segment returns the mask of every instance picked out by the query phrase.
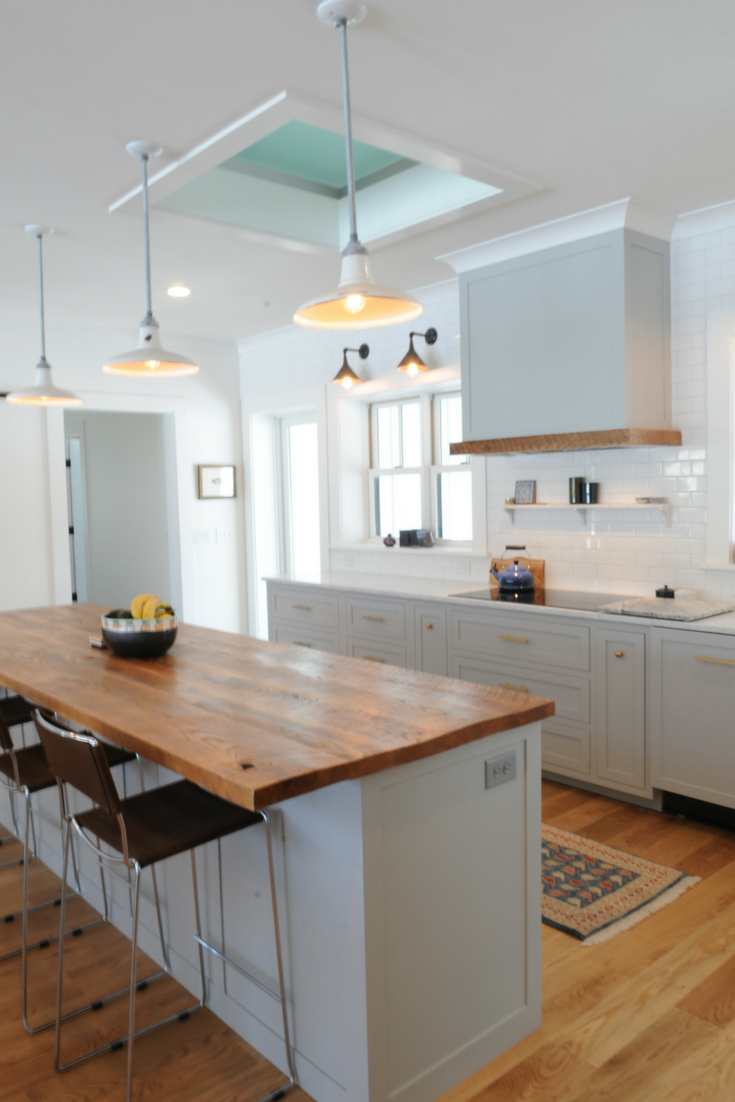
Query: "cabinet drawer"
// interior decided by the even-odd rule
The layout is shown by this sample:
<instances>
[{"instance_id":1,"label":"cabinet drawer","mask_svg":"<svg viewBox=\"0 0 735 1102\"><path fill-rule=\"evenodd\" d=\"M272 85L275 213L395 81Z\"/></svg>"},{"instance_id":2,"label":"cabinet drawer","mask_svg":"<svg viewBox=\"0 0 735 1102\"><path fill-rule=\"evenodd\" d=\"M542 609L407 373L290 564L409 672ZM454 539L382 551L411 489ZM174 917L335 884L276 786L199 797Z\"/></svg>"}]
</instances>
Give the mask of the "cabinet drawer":
<instances>
[{"instance_id":1,"label":"cabinet drawer","mask_svg":"<svg viewBox=\"0 0 735 1102\"><path fill-rule=\"evenodd\" d=\"M337 654L340 654L339 639L337 634L313 631L307 626L304 630L290 626L277 625L271 625L271 632L270 637L272 641L288 644L297 645Z\"/></svg>"},{"instance_id":2,"label":"cabinet drawer","mask_svg":"<svg viewBox=\"0 0 735 1102\"><path fill-rule=\"evenodd\" d=\"M551 720L547 720L542 723L542 767L564 774L570 773L590 775L590 756L591 738L589 729L578 728Z\"/></svg>"},{"instance_id":3,"label":"cabinet drawer","mask_svg":"<svg viewBox=\"0 0 735 1102\"><path fill-rule=\"evenodd\" d=\"M381 642L373 643L347 638L347 652L349 656L382 664L383 663L407 668L407 656L405 646L398 644L386 644Z\"/></svg>"},{"instance_id":4,"label":"cabinet drawer","mask_svg":"<svg viewBox=\"0 0 735 1102\"><path fill-rule=\"evenodd\" d=\"M540 664L583 672L590 669L590 631L588 627L556 622L539 623L539 618L532 620L527 617L500 617L496 615L453 610L451 623L452 643L454 650L479 656L497 657L507 661Z\"/></svg>"},{"instance_id":5,"label":"cabinet drawer","mask_svg":"<svg viewBox=\"0 0 735 1102\"><path fill-rule=\"evenodd\" d=\"M339 629L339 598L337 594L324 593L316 588L301 590L291 587L272 590L270 596L269 617L272 622L276 619L294 624L308 624L313 626Z\"/></svg>"},{"instance_id":6,"label":"cabinet drawer","mask_svg":"<svg viewBox=\"0 0 735 1102\"><path fill-rule=\"evenodd\" d=\"M406 640L406 602L347 597L346 605L347 633L353 635L358 635L376 639L387 639Z\"/></svg>"},{"instance_id":7,"label":"cabinet drawer","mask_svg":"<svg viewBox=\"0 0 735 1102\"><path fill-rule=\"evenodd\" d=\"M509 667L455 655L452 659L452 676L462 680L500 688L504 688L554 700L556 704L556 716L560 719L566 719L582 723L590 723L590 682L586 679L573 677L558 673Z\"/></svg>"}]
</instances>

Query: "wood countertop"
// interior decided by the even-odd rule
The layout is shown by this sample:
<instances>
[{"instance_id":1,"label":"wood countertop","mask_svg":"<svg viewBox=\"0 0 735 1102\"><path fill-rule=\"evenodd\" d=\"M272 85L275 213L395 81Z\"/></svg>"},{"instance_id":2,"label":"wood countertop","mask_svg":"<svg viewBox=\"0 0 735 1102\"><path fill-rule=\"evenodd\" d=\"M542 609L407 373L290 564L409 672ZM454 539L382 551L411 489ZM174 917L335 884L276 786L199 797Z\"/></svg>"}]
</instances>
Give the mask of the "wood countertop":
<instances>
[{"instance_id":1,"label":"wood countertop","mask_svg":"<svg viewBox=\"0 0 735 1102\"><path fill-rule=\"evenodd\" d=\"M0 613L0 683L246 808L257 809L347 779L365 776L553 715L553 701L327 653L181 624L175 645L167 655L153 660L124 659L90 646L89 637L100 633L99 615L107 610L87 604Z\"/></svg>"}]
</instances>

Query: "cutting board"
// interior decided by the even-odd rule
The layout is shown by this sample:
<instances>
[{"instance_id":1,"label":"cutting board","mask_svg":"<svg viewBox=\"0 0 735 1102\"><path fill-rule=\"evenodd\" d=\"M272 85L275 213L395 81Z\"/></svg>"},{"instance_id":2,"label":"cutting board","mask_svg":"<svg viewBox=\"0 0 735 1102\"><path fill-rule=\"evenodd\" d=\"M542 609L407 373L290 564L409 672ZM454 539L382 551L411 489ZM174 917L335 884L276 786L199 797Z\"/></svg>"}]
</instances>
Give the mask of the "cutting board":
<instances>
[{"instance_id":1,"label":"cutting board","mask_svg":"<svg viewBox=\"0 0 735 1102\"><path fill-rule=\"evenodd\" d=\"M527 559L525 556L519 555L520 563L530 569L533 576L536 589L543 589L545 576L545 560ZM507 555L501 562L501 558L491 558L491 569L497 569L499 573L514 561L511 555ZM490 587L497 587L498 583L495 577L490 572Z\"/></svg>"},{"instance_id":2,"label":"cutting board","mask_svg":"<svg viewBox=\"0 0 735 1102\"><path fill-rule=\"evenodd\" d=\"M653 618L689 622L732 611L735 606L730 602L721 602L701 600L654 598L635 599L619 602L615 602L600 607L597 611L632 616L644 616Z\"/></svg>"}]
</instances>

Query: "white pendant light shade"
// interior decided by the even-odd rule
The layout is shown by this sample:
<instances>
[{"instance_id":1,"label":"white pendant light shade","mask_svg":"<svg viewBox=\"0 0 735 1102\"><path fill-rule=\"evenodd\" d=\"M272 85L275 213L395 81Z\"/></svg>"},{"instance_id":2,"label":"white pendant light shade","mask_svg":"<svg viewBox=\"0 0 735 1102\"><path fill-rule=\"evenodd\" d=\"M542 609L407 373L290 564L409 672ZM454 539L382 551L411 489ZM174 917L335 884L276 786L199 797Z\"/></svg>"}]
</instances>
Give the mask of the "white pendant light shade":
<instances>
[{"instance_id":1,"label":"white pendant light shade","mask_svg":"<svg viewBox=\"0 0 735 1102\"><path fill-rule=\"evenodd\" d=\"M45 356L45 334L42 247L42 237L52 232L49 227L33 224L25 227L26 231L37 237L38 247L39 293L41 354L36 368L35 384L31 387L14 390L6 396L5 401L10 404L46 407L71 407L83 405L83 399L72 392L55 386L52 380L51 368Z\"/></svg>"},{"instance_id":2,"label":"white pendant light shade","mask_svg":"<svg viewBox=\"0 0 735 1102\"><path fill-rule=\"evenodd\" d=\"M313 328L347 330L371 328L411 321L421 315L423 307L413 296L393 288L377 284L373 281L367 249L359 242L356 220L355 187L346 32L347 26L360 22L367 12L361 0L323 0L317 10L318 17L326 24L338 28L340 35L345 131L348 206L350 223L350 239L342 254L341 278L337 288L301 306L293 316L293 321L300 326Z\"/></svg>"},{"instance_id":3,"label":"white pendant light shade","mask_svg":"<svg viewBox=\"0 0 735 1102\"><path fill-rule=\"evenodd\" d=\"M293 317L295 323L304 327L327 329L364 329L411 321L422 314L423 306L411 295L373 282L367 250L362 253L343 253L340 283L336 289L317 298L300 307Z\"/></svg>"},{"instance_id":4,"label":"white pendant light shade","mask_svg":"<svg viewBox=\"0 0 735 1102\"><path fill-rule=\"evenodd\" d=\"M191 375L198 372L199 368L194 362L183 355L166 350L161 346L158 325L153 318L141 325L139 344L137 348L110 358L103 366L103 371L109 374L131 376L164 376L169 377Z\"/></svg>"},{"instance_id":5,"label":"white pendant light shade","mask_svg":"<svg viewBox=\"0 0 735 1102\"><path fill-rule=\"evenodd\" d=\"M144 227L146 291L146 315L141 324L138 347L109 358L101 369L107 374L141 377L171 377L197 374L200 367L189 358L165 349L161 346L158 322L152 314L150 268L150 248L148 202L148 184L147 165L150 158L158 156L162 150L154 143L143 141L135 141L128 144L126 148L131 155L140 157L142 166L142 187Z\"/></svg>"}]
</instances>

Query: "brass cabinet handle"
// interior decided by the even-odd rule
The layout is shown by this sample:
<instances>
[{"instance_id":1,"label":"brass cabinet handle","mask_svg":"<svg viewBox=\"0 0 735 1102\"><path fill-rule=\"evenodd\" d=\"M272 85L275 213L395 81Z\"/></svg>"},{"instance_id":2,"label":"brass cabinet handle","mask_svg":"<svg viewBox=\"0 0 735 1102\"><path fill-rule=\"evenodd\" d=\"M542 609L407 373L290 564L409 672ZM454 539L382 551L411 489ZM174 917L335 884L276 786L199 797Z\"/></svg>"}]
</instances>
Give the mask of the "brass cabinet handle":
<instances>
[{"instance_id":1,"label":"brass cabinet handle","mask_svg":"<svg viewBox=\"0 0 735 1102\"><path fill-rule=\"evenodd\" d=\"M624 656L624 652L619 650L615 651L615 656L616 658L620 658Z\"/></svg>"},{"instance_id":2,"label":"brass cabinet handle","mask_svg":"<svg viewBox=\"0 0 735 1102\"><path fill-rule=\"evenodd\" d=\"M695 656L695 660L704 662L734 666L735 666L735 659L725 659L706 656Z\"/></svg>"},{"instance_id":3,"label":"brass cabinet handle","mask_svg":"<svg viewBox=\"0 0 735 1102\"><path fill-rule=\"evenodd\" d=\"M433 629L433 623L427 623L425 626L427 630L429 630Z\"/></svg>"},{"instance_id":4,"label":"brass cabinet handle","mask_svg":"<svg viewBox=\"0 0 735 1102\"><path fill-rule=\"evenodd\" d=\"M500 682L499 687L507 688L514 691L528 693L529 689L527 687L513 684L508 682Z\"/></svg>"},{"instance_id":5,"label":"brass cabinet handle","mask_svg":"<svg viewBox=\"0 0 735 1102\"><path fill-rule=\"evenodd\" d=\"M312 606L308 606L299 604L293 604L292 606L294 609L310 611Z\"/></svg>"},{"instance_id":6,"label":"brass cabinet handle","mask_svg":"<svg viewBox=\"0 0 735 1102\"><path fill-rule=\"evenodd\" d=\"M380 616L369 615L363 613L362 618L366 620L380 622L384 622L384 618Z\"/></svg>"},{"instance_id":7,"label":"brass cabinet handle","mask_svg":"<svg viewBox=\"0 0 735 1102\"><path fill-rule=\"evenodd\" d=\"M384 663L385 661L384 657L379 657L371 655L363 655L364 659L375 662Z\"/></svg>"},{"instance_id":8,"label":"brass cabinet handle","mask_svg":"<svg viewBox=\"0 0 735 1102\"><path fill-rule=\"evenodd\" d=\"M522 643L528 643L529 641L526 637L519 637L503 634L501 634L497 637L500 639Z\"/></svg>"},{"instance_id":9,"label":"brass cabinet handle","mask_svg":"<svg viewBox=\"0 0 735 1102\"><path fill-rule=\"evenodd\" d=\"M309 642L301 641L296 640L293 645L297 645L305 647L310 647L313 645Z\"/></svg>"}]
</instances>

